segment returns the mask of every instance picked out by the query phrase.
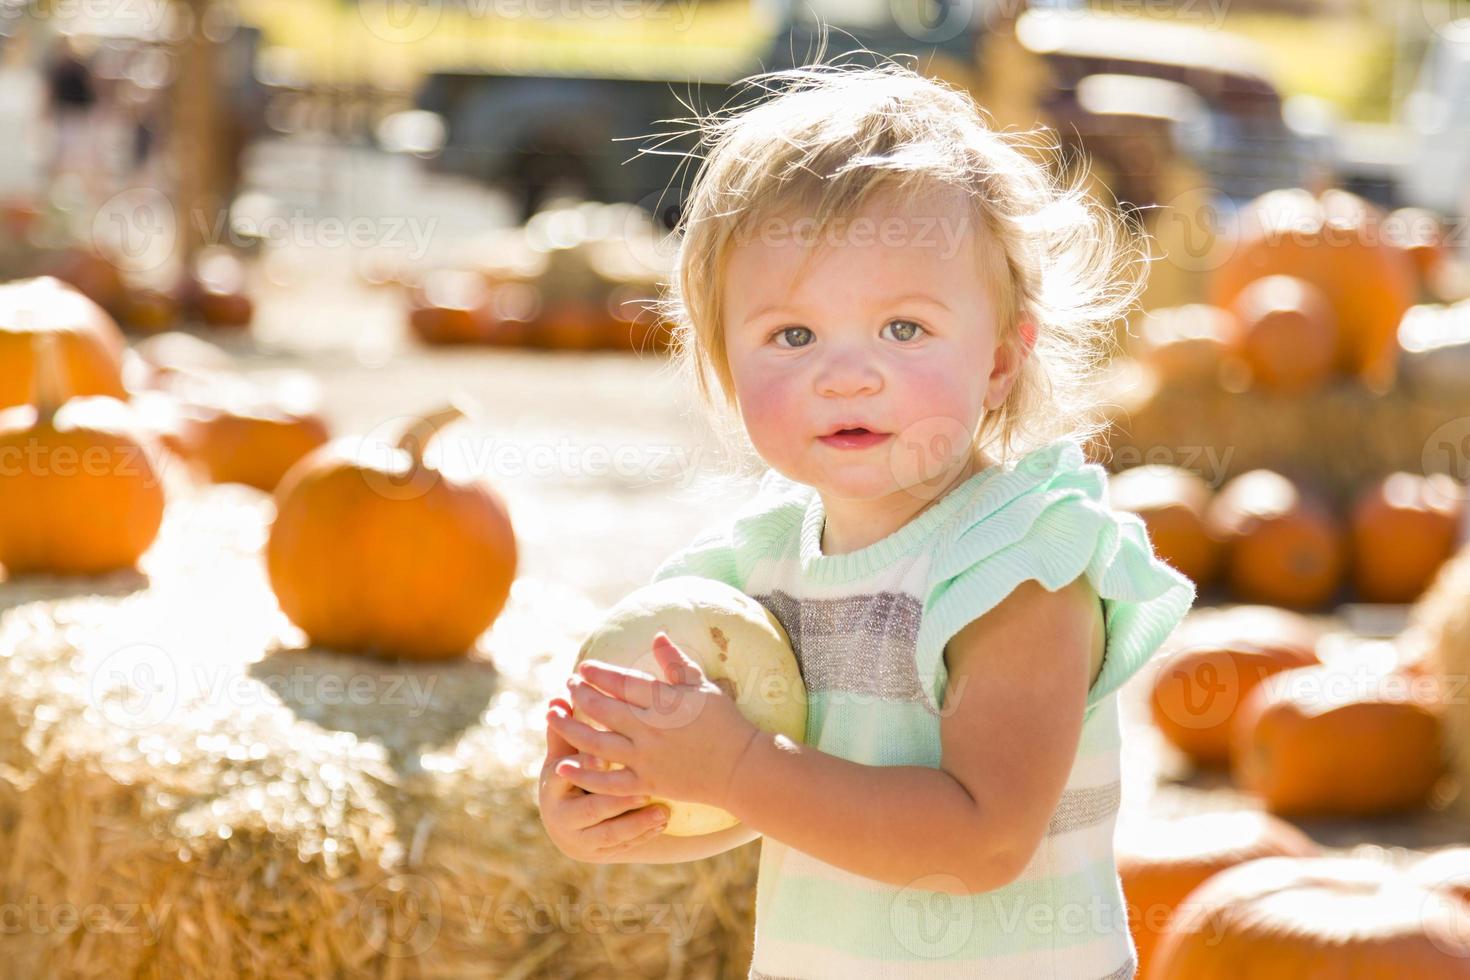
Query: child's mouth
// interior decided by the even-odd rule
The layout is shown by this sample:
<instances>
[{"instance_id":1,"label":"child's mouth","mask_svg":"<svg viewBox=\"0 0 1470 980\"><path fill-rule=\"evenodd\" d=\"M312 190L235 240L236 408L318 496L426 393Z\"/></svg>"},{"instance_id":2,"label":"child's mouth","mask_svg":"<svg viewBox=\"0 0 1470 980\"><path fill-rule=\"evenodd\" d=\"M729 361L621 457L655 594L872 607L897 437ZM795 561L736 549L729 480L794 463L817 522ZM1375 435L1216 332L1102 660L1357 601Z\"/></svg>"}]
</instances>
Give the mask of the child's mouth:
<instances>
[{"instance_id":1,"label":"child's mouth","mask_svg":"<svg viewBox=\"0 0 1470 980\"><path fill-rule=\"evenodd\" d=\"M889 434L877 432L861 427L840 429L830 434L818 437L823 443L834 448L845 449L863 449L879 444L888 438Z\"/></svg>"}]
</instances>

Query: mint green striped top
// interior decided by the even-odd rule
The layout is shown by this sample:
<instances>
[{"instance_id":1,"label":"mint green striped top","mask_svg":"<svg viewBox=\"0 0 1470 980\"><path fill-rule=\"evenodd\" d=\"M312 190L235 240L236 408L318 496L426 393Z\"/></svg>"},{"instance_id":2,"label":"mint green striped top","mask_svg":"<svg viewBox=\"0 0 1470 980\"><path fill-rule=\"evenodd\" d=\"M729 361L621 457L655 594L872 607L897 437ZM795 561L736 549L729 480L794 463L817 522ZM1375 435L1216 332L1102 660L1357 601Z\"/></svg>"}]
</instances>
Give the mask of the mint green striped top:
<instances>
[{"instance_id":1,"label":"mint green striped top","mask_svg":"<svg viewBox=\"0 0 1470 980\"><path fill-rule=\"evenodd\" d=\"M943 652L949 638L1030 578L1055 591L1084 573L1103 601L1107 646L1101 670L1087 695L1084 722L1074 764L1043 841L1018 879L1001 888L976 895L948 895L938 877L900 887L862 877L764 837L758 871L752 980L843 978L1129 978L1137 969L1112 849L1120 797L1120 730L1116 692L1153 655L1195 601L1194 583L1155 556L1140 518L1108 507L1106 473L1073 439L1059 439L1014 461L977 472L893 534L841 556L822 554L823 504L815 490L768 470L751 499L662 563L651 579L693 574L721 580L760 601L786 627L808 692L807 745L862 764L941 766L940 715L947 680Z\"/></svg>"}]
</instances>

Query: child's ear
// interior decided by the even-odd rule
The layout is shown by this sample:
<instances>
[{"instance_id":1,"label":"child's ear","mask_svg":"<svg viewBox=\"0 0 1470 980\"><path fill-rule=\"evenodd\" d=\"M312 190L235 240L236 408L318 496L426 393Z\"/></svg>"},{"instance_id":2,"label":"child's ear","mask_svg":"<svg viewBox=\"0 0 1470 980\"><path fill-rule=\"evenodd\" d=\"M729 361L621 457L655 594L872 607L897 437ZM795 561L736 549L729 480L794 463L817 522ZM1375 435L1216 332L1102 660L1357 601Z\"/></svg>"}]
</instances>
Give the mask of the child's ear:
<instances>
[{"instance_id":1,"label":"child's ear","mask_svg":"<svg viewBox=\"0 0 1470 980\"><path fill-rule=\"evenodd\" d=\"M1000 407L1008 396L1023 365L1035 342L1035 323L1028 318L1022 318L1004 341L997 345L994 366L989 378L984 405L990 411Z\"/></svg>"}]
</instances>

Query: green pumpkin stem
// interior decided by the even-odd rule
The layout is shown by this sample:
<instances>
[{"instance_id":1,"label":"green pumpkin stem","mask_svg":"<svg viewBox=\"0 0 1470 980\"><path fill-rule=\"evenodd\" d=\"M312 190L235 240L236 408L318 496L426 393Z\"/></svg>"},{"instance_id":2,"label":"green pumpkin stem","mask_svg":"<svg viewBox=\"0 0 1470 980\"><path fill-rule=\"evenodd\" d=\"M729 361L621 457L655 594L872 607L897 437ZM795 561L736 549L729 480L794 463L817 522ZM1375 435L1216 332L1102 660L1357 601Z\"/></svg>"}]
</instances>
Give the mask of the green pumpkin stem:
<instances>
[{"instance_id":1,"label":"green pumpkin stem","mask_svg":"<svg viewBox=\"0 0 1470 980\"><path fill-rule=\"evenodd\" d=\"M467 399L460 395L453 395L446 405L414 421L398 440L397 447L409 453L414 467L422 466L423 455L430 441L436 437L441 430L459 419L471 417L475 414L475 409Z\"/></svg>"},{"instance_id":2,"label":"green pumpkin stem","mask_svg":"<svg viewBox=\"0 0 1470 980\"><path fill-rule=\"evenodd\" d=\"M49 422L68 396L68 384L67 369L63 358L60 339L55 331L41 328L32 335L33 365L33 401L36 406L38 421Z\"/></svg>"}]
</instances>

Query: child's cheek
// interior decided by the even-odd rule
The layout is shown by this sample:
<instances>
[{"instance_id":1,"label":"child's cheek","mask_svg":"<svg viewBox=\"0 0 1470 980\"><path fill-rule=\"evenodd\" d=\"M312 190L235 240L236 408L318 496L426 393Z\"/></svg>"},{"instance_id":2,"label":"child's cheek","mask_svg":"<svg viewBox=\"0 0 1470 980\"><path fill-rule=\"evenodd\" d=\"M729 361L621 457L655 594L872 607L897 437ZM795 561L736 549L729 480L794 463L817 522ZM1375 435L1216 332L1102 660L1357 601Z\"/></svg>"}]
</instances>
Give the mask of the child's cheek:
<instances>
[{"instance_id":1,"label":"child's cheek","mask_svg":"<svg viewBox=\"0 0 1470 980\"><path fill-rule=\"evenodd\" d=\"M890 372L887 402L898 426L891 452L895 474L901 484L909 485L929 480L958 464L969 450L983 411L983 375L963 369L965 362L952 351L947 357L930 362L911 361L900 371Z\"/></svg>"},{"instance_id":2,"label":"child's cheek","mask_svg":"<svg viewBox=\"0 0 1470 980\"><path fill-rule=\"evenodd\" d=\"M953 428L959 431L971 431L983 410L984 382L983 365L977 365L967 352L951 350L945 353L921 360L913 359L889 373L891 409L911 425L923 423L929 427Z\"/></svg>"},{"instance_id":3,"label":"child's cheek","mask_svg":"<svg viewBox=\"0 0 1470 980\"><path fill-rule=\"evenodd\" d=\"M768 372L745 377L740 386L742 417L753 444L762 457L773 463L789 462L800 450L800 443L815 423L810 419L811 405L802 395L795 378L783 377L779 372Z\"/></svg>"}]
</instances>

